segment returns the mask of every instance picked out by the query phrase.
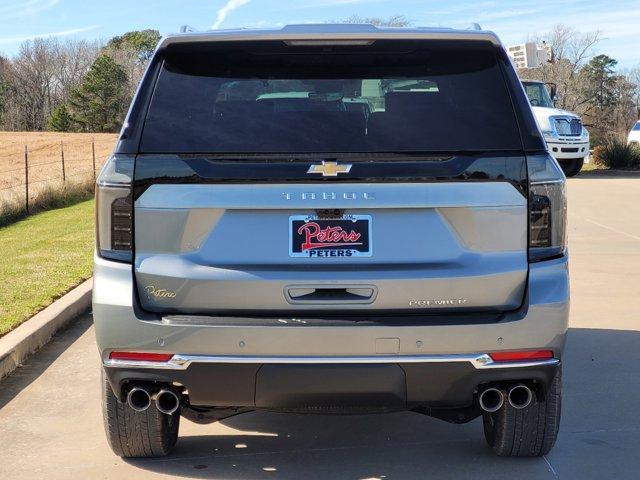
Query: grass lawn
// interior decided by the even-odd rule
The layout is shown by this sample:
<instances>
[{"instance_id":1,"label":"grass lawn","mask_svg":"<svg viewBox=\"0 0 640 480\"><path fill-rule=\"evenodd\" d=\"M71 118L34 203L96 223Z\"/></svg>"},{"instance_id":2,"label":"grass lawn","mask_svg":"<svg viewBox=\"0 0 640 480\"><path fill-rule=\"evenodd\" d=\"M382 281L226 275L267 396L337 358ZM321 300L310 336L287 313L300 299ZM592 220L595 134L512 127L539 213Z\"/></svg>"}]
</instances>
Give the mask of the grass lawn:
<instances>
[{"instance_id":1,"label":"grass lawn","mask_svg":"<svg viewBox=\"0 0 640 480\"><path fill-rule=\"evenodd\" d=\"M40 213L0 229L0 336L6 333L92 275L92 256L94 240L94 228L93 199L67 207Z\"/></svg>"}]
</instances>

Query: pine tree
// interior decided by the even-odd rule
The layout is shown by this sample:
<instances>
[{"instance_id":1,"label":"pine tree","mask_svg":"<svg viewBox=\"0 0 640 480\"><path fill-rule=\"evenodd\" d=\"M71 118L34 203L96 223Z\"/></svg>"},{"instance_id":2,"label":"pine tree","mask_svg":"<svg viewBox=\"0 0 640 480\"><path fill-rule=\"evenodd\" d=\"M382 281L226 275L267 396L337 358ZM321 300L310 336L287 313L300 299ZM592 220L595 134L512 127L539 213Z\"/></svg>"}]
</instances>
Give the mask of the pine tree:
<instances>
[{"instance_id":1,"label":"pine tree","mask_svg":"<svg viewBox=\"0 0 640 480\"><path fill-rule=\"evenodd\" d=\"M73 126L73 119L67 108L65 104L62 104L54 109L48 121L48 126L50 130L58 132L68 132L72 130Z\"/></svg>"},{"instance_id":2,"label":"pine tree","mask_svg":"<svg viewBox=\"0 0 640 480\"><path fill-rule=\"evenodd\" d=\"M72 93L69 101L72 111L74 121L81 125L84 130L94 132L116 132L123 121L127 106L127 96L126 92L127 78L125 70L106 54L102 54L94 62L81 86Z\"/></svg>"}]
</instances>

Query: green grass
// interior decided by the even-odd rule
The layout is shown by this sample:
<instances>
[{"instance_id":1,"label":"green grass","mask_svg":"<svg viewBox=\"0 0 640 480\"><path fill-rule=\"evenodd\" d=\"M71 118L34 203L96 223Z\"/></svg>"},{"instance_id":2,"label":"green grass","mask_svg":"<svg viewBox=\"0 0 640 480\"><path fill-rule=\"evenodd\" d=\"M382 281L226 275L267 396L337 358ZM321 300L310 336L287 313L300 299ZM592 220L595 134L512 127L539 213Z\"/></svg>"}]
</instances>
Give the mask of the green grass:
<instances>
[{"instance_id":1,"label":"green grass","mask_svg":"<svg viewBox=\"0 0 640 480\"><path fill-rule=\"evenodd\" d=\"M0 229L0 337L51 303L92 274L92 255L94 239L94 229L93 200L83 202L70 206L37 214Z\"/></svg>"}]
</instances>

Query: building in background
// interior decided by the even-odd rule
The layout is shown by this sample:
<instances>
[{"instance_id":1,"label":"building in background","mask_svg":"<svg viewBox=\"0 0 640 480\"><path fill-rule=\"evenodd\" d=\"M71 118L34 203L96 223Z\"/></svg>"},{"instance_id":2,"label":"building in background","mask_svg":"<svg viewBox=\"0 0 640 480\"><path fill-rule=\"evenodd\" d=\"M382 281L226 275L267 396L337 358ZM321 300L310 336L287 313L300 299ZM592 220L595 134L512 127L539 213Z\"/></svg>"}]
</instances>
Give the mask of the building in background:
<instances>
[{"instance_id":1,"label":"building in background","mask_svg":"<svg viewBox=\"0 0 640 480\"><path fill-rule=\"evenodd\" d=\"M526 68L536 68L542 64L552 60L552 56L551 47L544 42L540 46L533 42L529 42L520 44L507 47L507 52L517 69Z\"/></svg>"}]
</instances>

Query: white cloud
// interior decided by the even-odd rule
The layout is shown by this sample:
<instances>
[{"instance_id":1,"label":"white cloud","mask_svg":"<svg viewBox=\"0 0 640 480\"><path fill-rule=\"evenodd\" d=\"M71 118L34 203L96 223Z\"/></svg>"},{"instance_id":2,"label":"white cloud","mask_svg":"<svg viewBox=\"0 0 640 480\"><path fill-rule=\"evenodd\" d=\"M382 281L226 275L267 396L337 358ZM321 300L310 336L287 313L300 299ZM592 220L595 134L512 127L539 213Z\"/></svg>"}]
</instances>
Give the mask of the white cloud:
<instances>
[{"instance_id":1,"label":"white cloud","mask_svg":"<svg viewBox=\"0 0 640 480\"><path fill-rule=\"evenodd\" d=\"M0 16L4 20L12 18L17 18L35 14L42 11L49 9L60 3L60 0L9 0L4 2L0 8Z\"/></svg>"},{"instance_id":2,"label":"white cloud","mask_svg":"<svg viewBox=\"0 0 640 480\"><path fill-rule=\"evenodd\" d=\"M6 37L0 37L0 44L7 44L18 43L29 40L33 40L39 38L59 37L72 35L88 31L93 30L99 27L98 25L91 26L79 28L60 31L47 33L20 36Z\"/></svg>"},{"instance_id":3,"label":"white cloud","mask_svg":"<svg viewBox=\"0 0 640 480\"><path fill-rule=\"evenodd\" d=\"M217 14L217 18L212 27L214 29L218 28L224 21L230 12L250 2L252 0L228 0L226 4L218 10Z\"/></svg>"}]
</instances>

